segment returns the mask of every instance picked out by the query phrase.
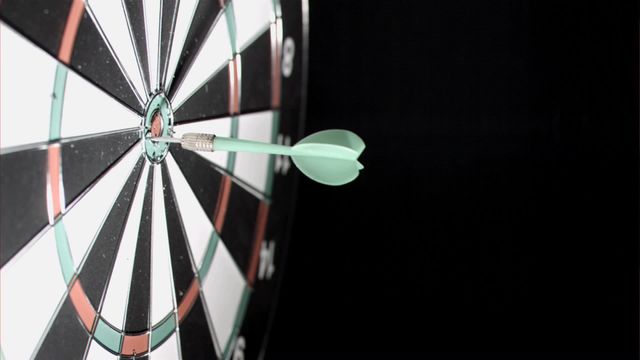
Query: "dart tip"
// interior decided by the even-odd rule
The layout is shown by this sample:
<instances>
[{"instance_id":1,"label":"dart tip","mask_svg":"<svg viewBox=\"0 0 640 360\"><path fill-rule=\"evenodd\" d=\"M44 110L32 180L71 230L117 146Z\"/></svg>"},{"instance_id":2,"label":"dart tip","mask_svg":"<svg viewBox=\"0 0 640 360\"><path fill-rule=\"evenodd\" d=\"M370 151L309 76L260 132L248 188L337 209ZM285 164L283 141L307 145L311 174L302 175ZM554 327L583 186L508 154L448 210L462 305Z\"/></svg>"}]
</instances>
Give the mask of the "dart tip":
<instances>
[{"instance_id":1,"label":"dart tip","mask_svg":"<svg viewBox=\"0 0 640 360\"><path fill-rule=\"evenodd\" d=\"M181 143L181 139L172 137L164 136L160 136L158 137L151 137L150 140L156 142L179 143Z\"/></svg>"}]
</instances>

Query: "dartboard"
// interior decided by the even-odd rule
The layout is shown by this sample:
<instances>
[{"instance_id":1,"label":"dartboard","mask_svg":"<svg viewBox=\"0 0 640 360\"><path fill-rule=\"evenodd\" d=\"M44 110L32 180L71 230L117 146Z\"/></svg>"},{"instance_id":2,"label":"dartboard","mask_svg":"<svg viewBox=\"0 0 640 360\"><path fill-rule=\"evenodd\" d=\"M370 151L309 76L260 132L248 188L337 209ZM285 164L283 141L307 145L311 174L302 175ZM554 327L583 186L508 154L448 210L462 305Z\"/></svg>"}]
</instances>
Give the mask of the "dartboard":
<instances>
[{"instance_id":1,"label":"dartboard","mask_svg":"<svg viewBox=\"0 0 640 360\"><path fill-rule=\"evenodd\" d=\"M0 5L1 86L0 151L0 357L4 359L90 359L139 358L168 359L257 358L262 356L277 296L297 178L287 157L252 153L195 153L173 144L148 140L156 136L178 136L191 131L286 145L297 142L302 130L306 57L307 5L301 0L29 0L1 0Z\"/></svg>"}]
</instances>

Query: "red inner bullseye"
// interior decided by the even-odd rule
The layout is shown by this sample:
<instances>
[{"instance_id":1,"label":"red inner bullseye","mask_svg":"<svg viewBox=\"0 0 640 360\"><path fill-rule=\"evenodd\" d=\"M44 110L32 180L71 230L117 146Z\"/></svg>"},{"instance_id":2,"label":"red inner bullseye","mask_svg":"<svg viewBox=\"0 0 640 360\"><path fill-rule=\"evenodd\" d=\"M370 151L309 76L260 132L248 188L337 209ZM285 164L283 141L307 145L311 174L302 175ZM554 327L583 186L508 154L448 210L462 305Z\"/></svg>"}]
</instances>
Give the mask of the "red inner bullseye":
<instances>
[{"instance_id":1,"label":"red inner bullseye","mask_svg":"<svg viewBox=\"0 0 640 360\"><path fill-rule=\"evenodd\" d=\"M163 125L163 120L161 114L157 111L153 116L151 124L151 128L150 130L151 134L153 137L157 137L162 135Z\"/></svg>"}]
</instances>

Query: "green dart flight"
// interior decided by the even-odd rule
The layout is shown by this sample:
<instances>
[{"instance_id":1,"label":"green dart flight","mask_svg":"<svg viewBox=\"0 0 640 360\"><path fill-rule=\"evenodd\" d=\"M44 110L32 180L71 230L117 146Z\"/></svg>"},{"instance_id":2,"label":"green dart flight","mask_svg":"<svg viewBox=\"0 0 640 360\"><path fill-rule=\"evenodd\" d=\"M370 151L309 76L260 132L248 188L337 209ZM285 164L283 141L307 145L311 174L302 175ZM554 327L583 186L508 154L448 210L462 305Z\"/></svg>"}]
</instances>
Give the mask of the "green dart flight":
<instances>
[{"instance_id":1,"label":"green dart flight","mask_svg":"<svg viewBox=\"0 0 640 360\"><path fill-rule=\"evenodd\" d=\"M318 132L305 137L293 146L289 146L216 136L212 134L192 133L184 134L181 139L169 137L154 137L152 141L181 143L183 148L194 151L211 151L250 152L290 156L293 162L301 172L310 178L322 184L337 186L351 182L357 177L363 166L357 159L365 148L363 140L356 134L347 130L333 129Z\"/></svg>"}]
</instances>

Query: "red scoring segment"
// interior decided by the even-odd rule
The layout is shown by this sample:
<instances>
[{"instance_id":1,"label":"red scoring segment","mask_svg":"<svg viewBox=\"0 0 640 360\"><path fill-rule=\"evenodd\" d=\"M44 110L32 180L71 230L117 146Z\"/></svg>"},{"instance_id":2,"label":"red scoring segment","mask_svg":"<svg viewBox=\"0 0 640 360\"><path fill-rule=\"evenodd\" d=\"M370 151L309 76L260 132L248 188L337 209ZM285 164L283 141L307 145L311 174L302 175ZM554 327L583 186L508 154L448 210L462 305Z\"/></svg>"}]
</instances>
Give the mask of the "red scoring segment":
<instances>
[{"instance_id":1,"label":"red scoring segment","mask_svg":"<svg viewBox=\"0 0 640 360\"><path fill-rule=\"evenodd\" d=\"M61 157L60 144L56 143L49 146L48 149L48 179L47 177L48 187L47 192L49 207L49 219L52 224L57 216L61 213L63 205L61 199L61 176L60 172L61 162Z\"/></svg>"},{"instance_id":2,"label":"red scoring segment","mask_svg":"<svg viewBox=\"0 0 640 360\"><path fill-rule=\"evenodd\" d=\"M73 0L67 20L62 39L58 55L58 57L63 63L69 64L71 60L71 55L72 55L78 28L84 12L84 2L81 0Z\"/></svg>"},{"instance_id":3,"label":"red scoring segment","mask_svg":"<svg viewBox=\"0 0 640 360\"><path fill-rule=\"evenodd\" d=\"M232 182L230 176L224 176L222 181L220 187L216 209L214 216L214 227L219 234L221 235L228 206L230 193Z\"/></svg>"},{"instance_id":4,"label":"red scoring segment","mask_svg":"<svg viewBox=\"0 0 640 360\"><path fill-rule=\"evenodd\" d=\"M231 115L240 113L240 94L239 73L239 69L241 59L239 54L236 54L233 59L229 61L229 82L230 86L229 103L229 112Z\"/></svg>"}]
</instances>

